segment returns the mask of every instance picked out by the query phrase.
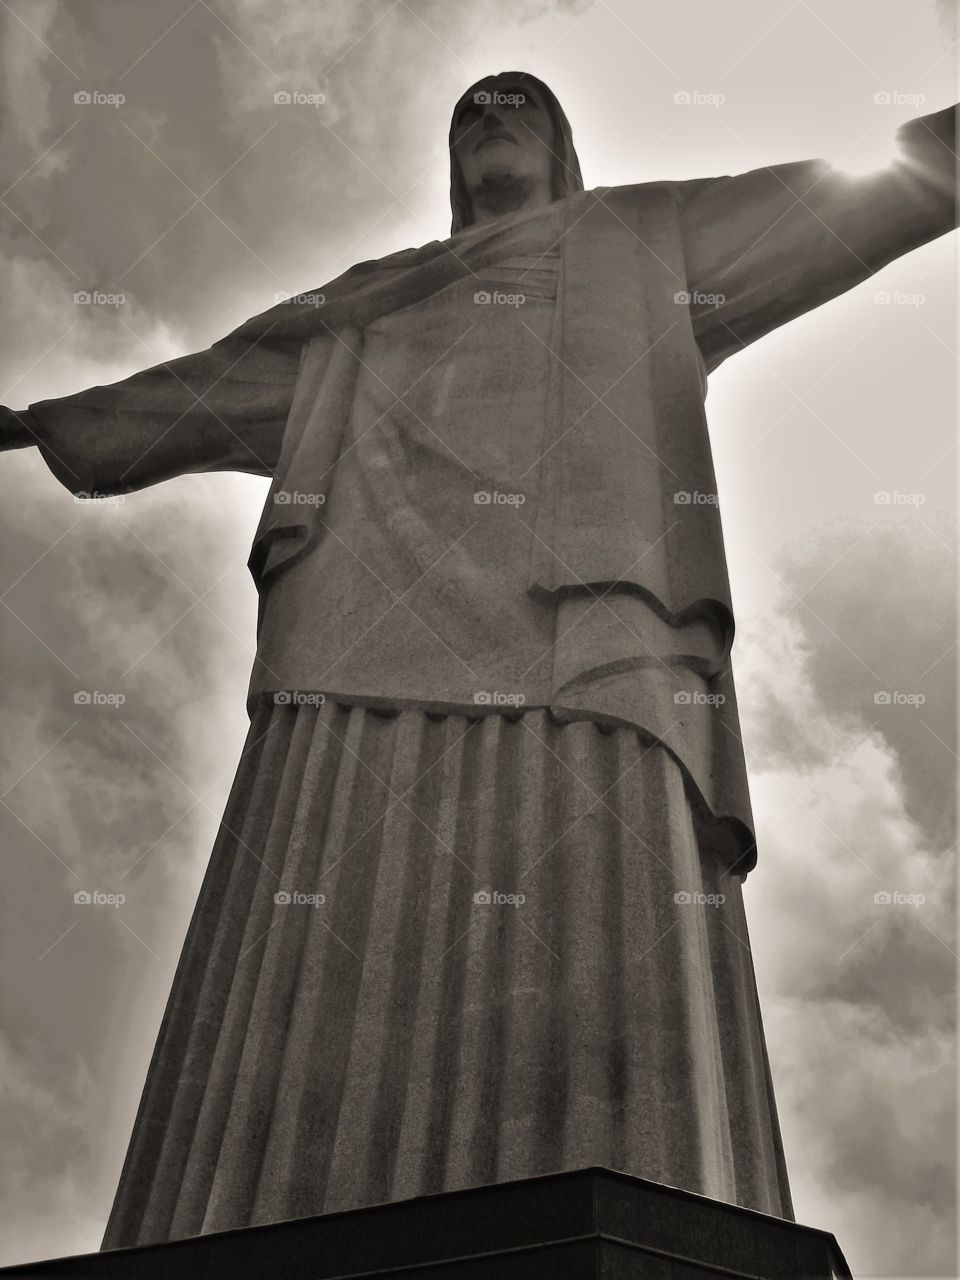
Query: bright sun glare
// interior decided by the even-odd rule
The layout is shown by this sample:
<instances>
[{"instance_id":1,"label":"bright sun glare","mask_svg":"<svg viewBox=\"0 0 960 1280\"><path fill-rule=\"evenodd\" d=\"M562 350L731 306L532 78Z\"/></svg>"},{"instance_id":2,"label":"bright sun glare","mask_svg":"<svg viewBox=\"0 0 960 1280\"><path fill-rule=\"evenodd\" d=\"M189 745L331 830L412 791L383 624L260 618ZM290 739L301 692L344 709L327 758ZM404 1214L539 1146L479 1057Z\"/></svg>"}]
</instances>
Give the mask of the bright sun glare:
<instances>
[{"instance_id":1,"label":"bright sun glare","mask_svg":"<svg viewBox=\"0 0 960 1280\"><path fill-rule=\"evenodd\" d=\"M896 140L895 131L882 131L878 128L872 131L852 145L827 156L834 168L852 176L861 176L877 172L890 166L902 156L902 150Z\"/></svg>"}]
</instances>

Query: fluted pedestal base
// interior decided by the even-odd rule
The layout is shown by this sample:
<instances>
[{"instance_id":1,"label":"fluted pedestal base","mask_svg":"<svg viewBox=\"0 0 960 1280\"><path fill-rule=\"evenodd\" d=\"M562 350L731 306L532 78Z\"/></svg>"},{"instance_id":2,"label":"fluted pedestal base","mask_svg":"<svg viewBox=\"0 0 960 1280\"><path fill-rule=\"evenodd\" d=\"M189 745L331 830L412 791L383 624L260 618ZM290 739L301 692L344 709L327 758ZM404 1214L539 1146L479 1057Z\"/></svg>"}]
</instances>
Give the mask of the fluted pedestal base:
<instances>
[{"instance_id":1,"label":"fluted pedestal base","mask_svg":"<svg viewBox=\"0 0 960 1280\"><path fill-rule=\"evenodd\" d=\"M0 1275L57 1277L61 1280L251 1280L281 1275L286 1280L358 1280L362 1277L400 1277L404 1280L653 1280L840 1280L851 1275L832 1234L600 1168L582 1170L168 1242L0 1269Z\"/></svg>"}]
</instances>

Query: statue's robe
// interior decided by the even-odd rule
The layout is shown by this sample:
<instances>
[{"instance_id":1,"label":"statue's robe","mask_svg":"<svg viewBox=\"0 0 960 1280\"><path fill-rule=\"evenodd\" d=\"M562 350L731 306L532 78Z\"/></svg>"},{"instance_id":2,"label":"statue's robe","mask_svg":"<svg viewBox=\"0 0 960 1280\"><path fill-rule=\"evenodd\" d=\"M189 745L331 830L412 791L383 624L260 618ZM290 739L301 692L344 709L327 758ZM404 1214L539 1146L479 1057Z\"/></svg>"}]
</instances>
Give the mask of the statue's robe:
<instances>
[{"instance_id":1,"label":"statue's robe","mask_svg":"<svg viewBox=\"0 0 960 1280\"><path fill-rule=\"evenodd\" d=\"M251 733L198 902L155 1051L105 1244L116 1247L597 1163L789 1218L792 1213L740 893L756 853L730 661L734 627L704 408L707 375L733 352L955 225L953 109L913 121L901 131L903 158L881 175L852 179L815 160L725 177L594 190L353 269L326 287L258 316L209 349L109 386L30 406L44 459L72 492L124 493L184 472L234 468L274 478L249 562L261 595L258 651L250 686ZM327 895L321 907L274 902L276 892ZM521 907L473 900L480 890L526 895Z\"/></svg>"}]
</instances>

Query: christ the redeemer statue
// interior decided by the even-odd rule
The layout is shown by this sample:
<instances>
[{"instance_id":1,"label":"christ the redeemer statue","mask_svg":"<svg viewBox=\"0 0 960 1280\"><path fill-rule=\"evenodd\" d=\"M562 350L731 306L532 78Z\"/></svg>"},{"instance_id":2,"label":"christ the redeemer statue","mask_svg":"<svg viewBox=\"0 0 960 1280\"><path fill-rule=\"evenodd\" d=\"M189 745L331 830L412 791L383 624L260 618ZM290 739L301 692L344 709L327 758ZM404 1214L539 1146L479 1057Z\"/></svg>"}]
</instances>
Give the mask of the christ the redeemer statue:
<instances>
[{"instance_id":1,"label":"christ the redeemer statue","mask_svg":"<svg viewBox=\"0 0 960 1280\"><path fill-rule=\"evenodd\" d=\"M259 314L213 346L113 384L2 414L9 447L33 444L70 492L119 495L189 472L236 470L273 478L249 563L261 597L249 735L169 998L104 1243L107 1248L163 1240L589 1166L608 1167L786 1218L793 1217L740 890L756 855L730 660L734 626L704 407L707 376L732 354L956 225L953 108L902 125L900 157L885 170L857 179L818 159L725 176L584 190L568 123L552 92L529 74L510 73L477 82L456 105L450 129L452 236L353 267L328 285Z\"/></svg>"}]
</instances>

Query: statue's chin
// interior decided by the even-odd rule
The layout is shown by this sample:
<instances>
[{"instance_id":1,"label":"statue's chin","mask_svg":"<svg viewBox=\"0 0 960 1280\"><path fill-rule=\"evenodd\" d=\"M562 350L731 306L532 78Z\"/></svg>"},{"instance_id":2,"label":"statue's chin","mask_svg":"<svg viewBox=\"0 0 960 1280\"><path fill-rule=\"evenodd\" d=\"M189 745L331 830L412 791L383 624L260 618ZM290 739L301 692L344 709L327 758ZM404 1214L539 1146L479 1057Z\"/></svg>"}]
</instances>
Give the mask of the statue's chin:
<instances>
[{"instance_id":1,"label":"statue's chin","mask_svg":"<svg viewBox=\"0 0 960 1280\"><path fill-rule=\"evenodd\" d=\"M506 169L493 169L484 173L480 182L470 194L475 207L481 206L493 214L500 214L524 207L536 189L536 180L526 175L518 175Z\"/></svg>"}]
</instances>

